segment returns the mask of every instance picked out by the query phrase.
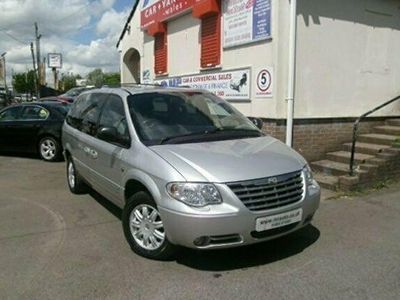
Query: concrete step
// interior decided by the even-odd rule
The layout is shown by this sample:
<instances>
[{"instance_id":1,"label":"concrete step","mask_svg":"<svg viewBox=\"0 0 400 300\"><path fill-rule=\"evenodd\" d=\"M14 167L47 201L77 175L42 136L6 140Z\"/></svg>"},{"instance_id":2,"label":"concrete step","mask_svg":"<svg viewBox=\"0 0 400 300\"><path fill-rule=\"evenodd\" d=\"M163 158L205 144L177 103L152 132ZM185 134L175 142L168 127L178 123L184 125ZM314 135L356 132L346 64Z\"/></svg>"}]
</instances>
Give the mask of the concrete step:
<instances>
[{"instance_id":1,"label":"concrete step","mask_svg":"<svg viewBox=\"0 0 400 300\"><path fill-rule=\"evenodd\" d=\"M366 163L364 164L359 165L360 170L364 170L371 174L376 172L378 169L378 165Z\"/></svg>"},{"instance_id":2,"label":"concrete step","mask_svg":"<svg viewBox=\"0 0 400 300\"><path fill-rule=\"evenodd\" d=\"M375 144L367 143L357 142L355 148L356 152L365 154L374 155L383 151L386 149L390 148L390 146L388 145ZM343 144L343 149L347 151L351 151L352 143L347 143Z\"/></svg>"},{"instance_id":3,"label":"concrete step","mask_svg":"<svg viewBox=\"0 0 400 300\"><path fill-rule=\"evenodd\" d=\"M386 126L380 126L374 127L374 131L378 133L388 134L391 135L395 135L400 136L400 126L384 125Z\"/></svg>"},{"instance_id":4,"label":"concrete step","mask_svg":"<svg viewBox=\"0 0 400 300\"><path fill-rule=\"evenodd\" d=\"M313 174L314 178L319 184L322 188L325 188L331 190L337 190L338 188L339 180L337 176L328 175L321 173L317 172Z\"/></svg>"},{"instance_id":5,"label":"concrete step","mask_svg":"<svg viewBox=\"0 0 400 300\"><path fill-rule=\"evenodd\" d=\"M350 162L351 152L349 151L335 151L337 152L333 152L327 153L327 159L334 161L348 164ZM374 155L365 154L361 153L355 153L354 158L355 163L358 164L362 164L371 159L375 157Z\"/></svg>"},{"instance_id":6,"label":"concrete step","mask_svg":"<svg viewBox=\"0 0 400 300\"><path fill-rule=\"evenodd\" d=\"M312 170L323 174L326 175L336 176L345 175L349 173L349 165L344 163L336 162L329 160L322 160L320 161L312 162L311 165Z\"/></svg>"},{"instance_id":7,"label":"concrete step","mask_svg":"<svg viewBox=\"0 0 400 300\"><path fill-rule=\"evenodd\" d=\"M394 141L398 138L396 135L380 134L376 133L372 133L370 134L362 134L358 137L357 141L367 143L377 144L388 145L392 145Z\"/></svg>"},{"instance_id":8,"label":"concrete step","mask_svg":"<svg viewBox=\"0 0 400 300\"><path fill-rule=\"evenodd\" d=\"M400 126L400 119L389 119L385 122L389 125L396 126Z\"/></svg>"}]
</instances>

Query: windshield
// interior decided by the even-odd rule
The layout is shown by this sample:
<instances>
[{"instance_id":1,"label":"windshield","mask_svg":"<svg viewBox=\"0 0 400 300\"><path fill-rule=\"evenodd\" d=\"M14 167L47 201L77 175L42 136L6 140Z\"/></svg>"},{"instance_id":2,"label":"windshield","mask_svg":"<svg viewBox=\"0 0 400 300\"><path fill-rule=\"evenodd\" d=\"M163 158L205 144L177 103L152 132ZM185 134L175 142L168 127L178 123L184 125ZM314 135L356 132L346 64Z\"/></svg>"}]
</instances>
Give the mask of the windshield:
<instances>
[{"instance_id":1,"label":"windshield","mask_svg":"<svg viewBox=\"0 0 400 300\"><path fill-rule=\"evenodd\" d=\"M229 132L235 134L229 138L242 138L250 135L254 136L258 136L262 135L258 128L247 118L225 101L210 93L192 92L152 92L128 96L128 103L131 116L140 137L145 144L158 144L173 140L175 138L180 138L185 137L184 141L188 141L186 137L192 137L191 143L194 137L203 141L205 135L220 134L224 133L225 136L220 138L228 138L226 134Z\"/></svg>"}]
</instances>

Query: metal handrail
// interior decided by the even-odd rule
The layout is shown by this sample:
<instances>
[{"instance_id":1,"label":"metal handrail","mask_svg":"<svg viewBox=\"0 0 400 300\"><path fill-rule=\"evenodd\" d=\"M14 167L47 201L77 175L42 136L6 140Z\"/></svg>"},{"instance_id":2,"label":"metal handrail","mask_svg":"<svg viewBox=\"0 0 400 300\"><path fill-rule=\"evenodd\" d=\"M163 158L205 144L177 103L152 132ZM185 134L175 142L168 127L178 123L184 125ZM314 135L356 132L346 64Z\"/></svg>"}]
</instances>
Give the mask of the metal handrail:
<instances>
[{"instance_id":1,"label":"metal handrail","mask_svg":"<svg viewBox=\"0 0 400 300\"><path fill-rule=\"evenodd\" d=\"M400 95L382 104L367 112L363 114L354 122L353 127L353 135L351 152L350 163L349 169L350 169L349 175L352 176L354 175L354 163L355 147L356 143L358 126L361 120L378 110L390 104L395 101L400 99Z\"/></svg>"}]
</instances>

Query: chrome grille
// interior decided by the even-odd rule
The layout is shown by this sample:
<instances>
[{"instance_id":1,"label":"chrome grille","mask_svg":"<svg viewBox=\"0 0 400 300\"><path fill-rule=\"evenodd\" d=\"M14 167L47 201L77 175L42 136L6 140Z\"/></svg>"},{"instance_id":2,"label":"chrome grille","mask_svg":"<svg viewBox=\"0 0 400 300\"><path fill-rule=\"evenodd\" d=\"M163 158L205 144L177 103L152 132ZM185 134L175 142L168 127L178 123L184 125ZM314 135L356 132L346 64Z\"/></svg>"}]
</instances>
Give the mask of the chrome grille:
<instances>
[{"instance_id":1,"label":"chrome grille","mask_svg":"<svg viewBox=\"0 0 400 300\"><path fill-rule=\"evenodd\" d=\"M227 185L245 205L248 208L252 211L257 211L276 208L295 203L302 200L304 188L302 175L301 171L298 171L282 175L246 181L226 183Z\"/></svg>"}]
</instances>

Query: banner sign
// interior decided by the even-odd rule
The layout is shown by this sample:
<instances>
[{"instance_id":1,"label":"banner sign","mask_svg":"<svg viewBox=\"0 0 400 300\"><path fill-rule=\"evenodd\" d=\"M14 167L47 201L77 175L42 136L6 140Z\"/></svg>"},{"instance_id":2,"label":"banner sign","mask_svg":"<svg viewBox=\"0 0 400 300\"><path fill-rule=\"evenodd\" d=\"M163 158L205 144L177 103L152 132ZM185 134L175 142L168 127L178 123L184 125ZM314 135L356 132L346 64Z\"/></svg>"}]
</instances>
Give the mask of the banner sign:
<instances>
[{"instance_id":1,"label":"banner sign","mask_svg":"<svg viewBox=\"0 0 400 300\"><path fill-rule=\"evenodd\" d=\"M164 21L181 13L191 8L196 0L144 0L143 5L141 12L141 27L144 28L154 23Z\"/></svg>"},{"instance_id":2,"label":"banner sign","mask_svg":"<svg viewBox=\"0 0 400 300\"><path fill-rule=\"evenodd\" d=\"M271 38L271 0L225 0L223 3L223 44L225 48L254 42Z\"/></svg>"},{"instance_id":3,"label":"banner sign","mask_svg":"<svg viewBox=\"0 0 400 300\"><path fill-rule=\"evenodd\" d=\"M61 68L62 66L62 57L61 53L48 53L48 67L51 68Z\"/></svg>"},{"instance_id":4,"label":"banner sign","mask_svg":"<svg viewBox=\"0 0 400 300\"><path fill-rule=\"evenodd\" d=\"M175 77L162 80L155 80L154 82L163 86L174 87L183 85L198 89L205 89L226 100L250 100L250 69L248 68L237 70L213 73L192 75L179 77Z\"/></svg>"},{"instance_id":5,"label":"banner sign","mask_svg":"<svg viewBox=\"0 0 400 300\"><path fill-rule=\"evenodd\" d=\"M273 87L273 68L271 67L266 67L256 70L255 91L255 97L260 98L265 98L272 97Z\"/></svg>"}]
</instances>

